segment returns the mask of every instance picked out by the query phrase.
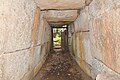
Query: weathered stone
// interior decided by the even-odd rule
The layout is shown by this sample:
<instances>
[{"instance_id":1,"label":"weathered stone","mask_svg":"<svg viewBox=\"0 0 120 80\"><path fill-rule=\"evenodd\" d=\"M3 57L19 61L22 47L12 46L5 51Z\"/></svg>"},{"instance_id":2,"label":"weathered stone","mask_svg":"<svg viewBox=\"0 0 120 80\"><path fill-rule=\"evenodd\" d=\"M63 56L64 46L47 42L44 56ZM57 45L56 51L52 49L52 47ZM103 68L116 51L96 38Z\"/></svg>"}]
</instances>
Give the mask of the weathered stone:
<instances>
[{"instance_id":1,"label":"weathered stone","mask_svg":"<svg viewBox=\"0 0 120 80\"><path fill-rule=\"evenodd\" d=\"M89 19L89 14L87 13L88 9L88 8L87 6L84 10L80 11L80 15L78 17L74 22L75 27L76 25L75 30L77 32L81 31L85 31L89 30L89 25L88 27L89 23L88 25Z\"/></svg>"},{"instance_id":2,"label":"weathered stone","mask_svg":"<svg viewBox=\"0 0 120 80\"><path fill-rule=\"evenodd\" d=\"M43 44L45 44L49 42L50 44L51 38L51 27L45 19L44 20L44 25L42 26L45 26L44 30L43 34L44 32L43 36L42 40L43 38L42 43Z\"/></svg>"},{"instance_id":3,"label":"weathered stone","mask_svg":"<svg viewBox=\"0 0 120 80\"><path fill-rule=\"evenodd\" d=\"M103 61L106 65L118 72L120 72L120 69L119 71L120 64L118 63L120 59L119 58L119 50L118 48L120 45L118 42L120 42L119 39L120 41L119 36L119 27L118 27L120 22L119 21L120 15L118 15L119 10L115 11L117 10L111 10L107 12L103 14L104 15L100 17L95 19L93 23L94 23L93 28L93 32L91 33L95 34L92 36L94 36L95 42L94 46L96 47L96 51L100 50L99 51L101 52L97 53L99 52L94 52L93 55L94 56L99 59ZM92 41L94 39L91 39L91 43Z\"/></svg>"},{"instance_id":4,"label":"weathered stone","mask_svg":"<svg viewBox=\"0 0 120 80\"><path fill-rule=\"evenodd\" d=\"M41 46L37 46L36 48L35 46L34 55L34 67L39 64L40 60L40 56Z\"/></svg>"},{"instance_id":5,"label":"weathered stone","mask_svg":"<svg viewBox=\"0 0 120 80\"><path fill-rule=\"evenodd\" d=\"M33 62L34 72L33 70L34 74L33 76L35 76L39 71L46 58L46 56L48 52L50 49L45 49L47 48L49 48L47 47L51 45L47 45L45 44L50 44L50 40L51 40L50 36L51 32L51 28L47 22L44 18L44 12L40 12L39 8L37 8L36 11L34 22L34 24L32 30L32 39L34 48L33 46L32 51L33 57L32 55Z\"/></svg>"},{"instance_id":6,"label":"weathered stone","mask_svg":"<svg viewBox=\"0 0 120 80\"><path fill-rule=\"evenodd\" d=\"M70 48L73 48L73 53L74 57L82 69L87 73L94 78L98 75L97 79L100 80L112 80L116 79L114 80L120 79L113 75L117 75L120 71L120 37L120 32L119 34L120 28L119 29L120 21L120 8L119 10L120 5L120 1L118 0L75 0L51 0L53 1L45 0L35 0L36 2L37 3L35 4L33 0L21 0L23 1L15 0L8 0L10 1L1 0L0 3L0 38L0 80L29 80L37 74L39 70L46 58L47 54L50 50L51 40L51 29L50 25L53 26L60 26L66 24L70 24L72 23L71 38L70 44L71 44ZM100 74L104 72L113 73L109 75ZM72 9L80 9L82 8L78 17L78 11ZM45 10L45 9L49 9L51 10L44 11L40 11L40 9ZM36 4L37 4L40 8L36 7ZM27 49L31 49L31 53L29 50ZM71 22L75 21L74 23Z\"/></svg>"},{"instance_id":7,"label":"weathered stone","mask_svg":"<svg viewBox=\"0 0 120 80\"><path fill-rule=\"evenodd\" d=\"M15 0L16 1L11 0L7 1L1 0L0 9L0 49L0 80L32 80L32 79L37 72L39 71L40 67L45 59L46 55L47 52L48 54L49 49L46 49L40 50L40 47L37 45L43 44L43 45L48 43L49 45L44 46L47 48L50 48L47 46L50 46L50 39L51 41L50 35L51 29L47 21L41 19L40 16L41 16L39 8L36 8L36 6L33 0L21 0L23 1ZM45 32L42 36L40 34L41 30L39 29L43 28ZM42 20L45 24L41 26L40 23ZM39 42L38 44L39 40L43 40L40 43ZM42 56L40 59L40 54L42 54ZM36 70L36 73L34 73L34 70ZM42 51L44 51L43 55L42 52ZM36 65L37 67L37 68L35 67ZM46 36L45 38L43 37ZM31 53L30 51L31 49ZM41 62L40 60L41 58ZM36 47L37 46L39 47Z\"/></svg>"},{"instance_id":8,"label":"weathered stone","mask_svg":"<svg viewBox=\"0 0 120 80\"><path fill-rule=\"evenodd\" d=\"M41 14L40 17L40 23L39 21L40 24L39 25L37 37L37 45L43 44L42 43L42 38L41 37L43 36L44 28L45 27L44 24L44 19L43 21L44 17L44 13L43 12L39 13Z\"/></svg>"},{"instance_id":9,"label":"weathered stone","mask_svg":"<svg viewBox=\"0 0 120 80\"><path fill-rule=\"evenodd\" d=\"M87 7L82 10L81 10L80 14L76 20L75 21L73 26L72 26L74 31L72 32L73 36L71 37L73 40L73 48L76 61L79 63L81 68L87 73L94 78L96 77L96 75L104 72L108 72L116 75L118 73L120 73L120 54L119 56L120 49L119 51L120 45L120 41L119 37L120 33L119 34L120 29L119 26L120 20L119 22L120 16L119 1L109 0L93 0L88 7ZM81 30L81 33L79 41L77 40L78 34ZM77 54L80 54L80 60L78 57L79 55ZM89 30L88 32L85 30ZM82 57L82 61L81 58L81 56ZM79 46L77 45L80 44ZM88 64L89 66L86 65ZM83 56L81 55L85 55ZM77 50L78 49L80 50Z\"/></svg>"},{"instance_id":10,"label":"weathered stone","mask_svg":"<svg viewBox=\"0 0 120 80\"><path fill-rule=\"evenodd\" d=\"M35 47L34 54L34 76L37 74L42 66L42 65L46 59L46 54L48 54L48 51L45 50L45 48L47 45L43 45L41 46L42 45ZM45 46L45 47L41 47L44 46ZM43 51L43 52L42 53L42 51Z\"/></svg>"},{"instance_id":11,"label":"weathered stone","mask_svg":"<svg viewBox=\"0 0 120 80\"><path fill-rule=\"evenodd\" d=\"M46 19L49 23L50 24L53 26L54 25L64 25L68 23L72 22L76 19L78 15L78 11L76 10L48 10L47 12L46 10L44 15Z\"/></svg>"},{"instance_id":12,"label":"weathered stone","mask_svg":"<svg viewBox=\"0 0 120 80\"><path fill-rule=\"evenodd\" d=\"M4 45L4 35L1 35L0 38L0 46L1 44L0 49L0 56L4 51L3 47ZM3 31L5 30L1 29L0 30L0 34L1 34L5 33ZM1 22L2 22L1 18L0 21Z\"/></svg>"},{"instance_id":13,"label":"weathered stone","mask_svg":"<svg viewBox=\"0 0 120 80\"><path fill-rule=\"evenodd\" d=\"M4 56L4 76L3 74L4 80L18 80L22 79L25 75L25 74L31 70L30 65L31 65L30 56L30 51L28 50L22 50L24 51L19 51L7 54L2 55Z\"/></svg>"},{"instance_id":14,"label":"weathered stone","mask_svg":"<svg viewBox=\"0 0 120 80\"><path fill-rule=\"evenodd\" d=\"M94 0L85 0L85 4L86 6L84 7L89 6L89 4Z\"/></svg>"},{"instance_id":15,"label":"weathered stone","mask_svg":"<svg viewBox=\"0 0 120 80\"><path fill-rule=\"evenodd\" d=\"M40 22L39 29L38 27L39 31L38 29L37 40L37 45L41 45L51 40L50 38L51 34L51 27L50 26L44 17L44 12L41 11ZM47 39L44 39L45 38Z\"/></svg>"},{"instance_id":16,"label":"weathered stone","mask_svg":"<svg viewBox=\"0 0 120 80\"><path fill-rule=\"evenodd\" d=\"M59 27L66 25L66 24L69 25L74 22L72 21L68 21L70 22L66 21L66 22L64 21L62 22L52 22L48 23L52 26Z\"/></svg>"},{"instance_id":17,"label":"weathered stone","mask_svg":"<svg viewBox=\"0 0 120 80\"><path fill-rule=\"evenodd\" d=\"M34 20L32 28L32 45L35 47L37 44L38 46L37 42L39 39L38 38L38 34L39 36L41 35L37 33L39 33L40 22L41 18L40 20L41 13L39 8L37 6L35 13Z\"/></svg>"},{"instance_id":18,"label":"weathered stone","mask_svg":"<svg viewBox=\"0 0 120 80\"><path fill-rule=\"evenodd\" d=\"M96 78L96 80L120 80L120 76L108 74L106 73L102 73L104 74L99 74Z\"/></svg>"},{"instance_id":19,"label":"weathered stone","mask_svg":"<svg viewBox=\"0 0 120 80\"><path fill-rule=\"evenodd\" d=\"M34 14L35 8L36 7L34 1L32 0L23 0L21 1L17 0L13 1L13 0L6 1L2 0L1 2L0 9L0 22L1 20L0 25L1 25L0 27L0 31L1 35L0 44L5 44L0 47L0 51L2 46L3 50L4 48L4 52L10 52L21 49L27 48L31 46L30 41L31 43L31 26L32 28Z\"/></svg>"},{"instance_id":20,"label":"weathered stone","mask_svg":"<svg viewBox=\"0 0 120 80\"><path fill-rule=\"evenodd\" d=\"M0 55L0 80L3 80L3 66L4 60L2 55Z\"/></svg>"},{"instance_id":21,"label":"weathered stone","mask_svg":"<svg viewBox=\"0 0 120 80\"><path fill-rule=\"evenodd\" d=\"M84 1L86 0L74 0L76 1L72 0L51 0L53 1L45 0L35 0L35 1L39 7L43 10L44 9L80 9L85 6L85 2L88 0Z\"/></svg>"}]
</instances>

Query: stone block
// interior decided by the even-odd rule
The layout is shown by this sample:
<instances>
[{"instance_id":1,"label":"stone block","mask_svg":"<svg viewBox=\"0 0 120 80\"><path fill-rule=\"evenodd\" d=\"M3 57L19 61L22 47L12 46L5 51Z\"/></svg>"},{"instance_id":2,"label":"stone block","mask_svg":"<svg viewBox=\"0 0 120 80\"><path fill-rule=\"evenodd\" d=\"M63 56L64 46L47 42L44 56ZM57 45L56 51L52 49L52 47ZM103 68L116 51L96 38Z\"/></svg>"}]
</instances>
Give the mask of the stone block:
<instances>
[{"instance_id":1,"label":"stone block","mask_svg":"<svg viewBox=\"0 0 120 80\"><path fill-rule=\"evenodd\" d=\"M109 73L103 73L98 75L97 74L96 80L120 80L120 76L108 74Z\"/></svg>"},{"instance_id":2,"label":"stone block","mask_svg":"<svg viewBox=\"0 0 120 80\"><path fill-rule=\"evenodd\" d=\"M44 13L42 11L40 14L40 23L39 21L40 24L39 25L37 37L37 45L42 44L42 38L44 31L44 26L45 28L44 23L43 17L44 19Z\"/></svg>"},{"instance_id":3,"label":"stone block","mask_svg":"<svg viewBox=\"0 0 120 80\"><path fill-rule=\"evenodd\" d=\"M31 40L31 28L33 24L34 15L35 7L36 7L34 1L32 0L23 0L21 1L17 0L13 1L13 0L6 1L2 0L1 2L0 9L0 26L1 24L0 29L0 45L3 45L0 48L1 51L1 48L4 48L4 52L10 52L30 47L31 43L30 44ZM4 44L4 45L1 44L5 43Z\"/></svg>"},{"instance_id":4,"label":"stone block","mask_svg":"<svg viewBox=\"0 0 120 80\"><path fill-rule=\"evenodd\" d=\"M23 51L12 52L14 53L3 54L4 60L4 68L3 66L4 72L4 76L3 74L4 80L21 80L31 69L31 65L32 63L30 59L30 53L31 55L30 50L21 50Z\"/></svg>"},{"instance_id":5,"label":"stone block","mask_svg":"<svg viewBox=\"0 0 120 80\"><path fill-rule=\"evenodd\" d=\"M39 64L40 60L41 48L41 46L37 46L36 48L35 46L34 55L34 67L35 67Z\"/></svg>"},{"instance_id":6,"label":"stone block","mask_svg":"<svg viewBox=\"0 0 120 80\"><path fill-rule=\"evenodd\" d=\"M38 39L39 41L39 35L41 37L39 33L40 23L40 19L41 21L40 17L41 13L40 14L40 9L37 7L35 11L34 22L33 21L32 32L32 46L34 46L34 47L40 44L37 44Z\"/></svg>"},{"instance_id":7,"label":"stone block","mask_svg":"<svg viewBox=\"0 0 120 80\"><path fill-rule=\"evenodd\" d=\"M0 55L0 80L3 80L3 67L4 65L3 64L4 60L2 55Z\"/></svg>"},{"instance_id":8,"label":"stone block","mask_svg":"<svg viewBox=\"0 0 120 80\"><path fill-rule=\"evenodd\" d=\"M60 25L58 24L62 25L66 25L64 24L72 22L77 18L78 14L78 11L76 10L57 10L59 11L53 10L48 10L50 11L45 11L45 17L48 22L52 25L58 25L56 24Z\"/></svg>"},{"instance_id":9,"label":"stone block","mask_svg":"<svg viewBox=\"0 0 120 80\"><path fill-rule=\"evenodd\" d=\"M80 9L85 6L85 0L75 0L77 1L71 0L51 0L53 1L45 0L35 0L35 1L37 4L42 10L47 9ZM53 4L54 4L54 5L53 6Z\"/></svg>"},{"instance_id":10,"label":"stone block","mask_svg":"<svg viewBox=\"0 0 120 80\"><path fill-rule=\"evenodd\" d=\"M120 62L119 52L119 48L120 46L119 41L120 43L119 34L120 36L119 30L120 30L119 26L120 20L119 22L120 16L118 13L120 12L120 10L118 9L116 10L111 10L105 13L100 17L97 17L93 22L93 29L92 27L93 38L91 38L91 43L93 47L91 48L93 52L92 51L93 56L102 61L110 68L111 68L116 71L119 72L120 72L119 67L120 67L119 60ZM93 40L94 38L95 42L93 44Z\"/></svg>"},{"instance_id":11,"label":"stone block","mask_svg":"<svg viewBox=\"0 0 120 80\"><path fill-rule=\"evenodd\" d=\"M88 7L84 8L86 9L80 11L80 15L78 17L75 21L74 23L75 27L75 32L84 31L88 31L89 29L89 20Z\"/></svg>"}]
</instances>

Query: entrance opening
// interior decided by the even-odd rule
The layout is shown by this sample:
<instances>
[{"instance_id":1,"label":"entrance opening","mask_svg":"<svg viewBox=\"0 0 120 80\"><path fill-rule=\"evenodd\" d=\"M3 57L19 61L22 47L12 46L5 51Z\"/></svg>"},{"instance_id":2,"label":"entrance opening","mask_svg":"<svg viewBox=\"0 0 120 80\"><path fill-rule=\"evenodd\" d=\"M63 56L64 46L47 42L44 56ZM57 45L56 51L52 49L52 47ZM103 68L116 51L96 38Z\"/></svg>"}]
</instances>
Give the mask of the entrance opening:
<instances>
[{"instance_id":1,"label":"entrance opening","mask_svg":"<svg viewBox=\"0 0 120 80\"><path fill-rule=\"evenodd\" d=\"M68 48L67 49L68 45L68 29L67 25L65 25L61 27L52 27L52 32L53 34L52 39L53 43L52 41L53 49L60 49L67 50Z\"/></svg>"},{"instance_id":2,"label":"entrance opening","mask_svg":"<svg viewBox=\"0 0 120 80\"><path fill-rule=\"evenodd\" d=\"M61 48L61 35L64 30L63 28L53 28L53 47L56 48Z\"/></svg>"}]
</instances>

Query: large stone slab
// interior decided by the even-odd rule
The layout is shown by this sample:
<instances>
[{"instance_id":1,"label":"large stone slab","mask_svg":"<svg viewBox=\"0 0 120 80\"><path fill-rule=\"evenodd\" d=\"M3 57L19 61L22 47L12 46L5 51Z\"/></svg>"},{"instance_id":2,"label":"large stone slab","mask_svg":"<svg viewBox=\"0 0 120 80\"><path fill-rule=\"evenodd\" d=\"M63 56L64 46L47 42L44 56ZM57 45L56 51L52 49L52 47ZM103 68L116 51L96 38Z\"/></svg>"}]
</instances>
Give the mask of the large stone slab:
<instances>
[{"instance_id":1,"label":"large stone slab","mask_svg":"<svg viewBox=\"0 0 120 80\"><path fill-rule=\"evenodd\" d=\"M25 75L26 74L31 70L31 66L32 64L30 56L31 52L30 54L30 50L22 50L24 51L19 51L7 54L2 55L4 56L4 65L3 69L4 71L4 75L3 73L4 80L21 80Z\"/></svg>"},{"instance_id":2,"label":"large stone slab","mask_svg":"<svg viewBox=\"0 0 120 80\"><path fill-rule=\"evenodd\" d=\"M85 2L86 4L85 0L35 0L38 6L42 9L79 9L84 6L85 6ZM88 0L86 0L86 1L87 1ZM89 1L90 1L91 0L89 0Z\"/></svg>"},{"instance_id":3,"label":"large stone slab","mask_svg":"<svg viewBox=\"0 0 120 80\"><path fill-rule=\"evenodd\" d=\"M38 65L40 61L41 48L41 46L37 46L36 48L35 46L34 55L34 66L35 68L37 64Z\"/></svg>"},{"instance_id":4,"label":"large stone slab","mask_svg":"<svg viewBox=\"0 0 120 80\"><path fill-rule=\"evenodd\" d=\"M46 18L48 22L53 22L66 21L73 21L77 18L78 14L78 11L76 10L47 10L49 11L45 11L45 18Z\"/></svg>"},{"instance_id":5,"label":"large stone slab","mask_svg":"<svg viewBox=\"0 0 120 80\"><path fill-rule=\"evenodd\" d=\"M3 61L4 63L3 57L4 56L0 55L0 80L3 80Z\"/></svg>"},{"instance_id":6,"label":"large stone slab","mask_svg":"<svg viewBox=\"0 0 120 80\"><path fill-rule=\"evenodd\" d=\"M44 11L44 16L51 26L52 25L60 25L67 24L74 21L77 17L78 15L78 11L76 10L47 10L49 11Z\"/></svg>"},{"instance_id":7,"label":"large stone slab","mask_svg":"<svg viewBox=\"0 0 120 80\"><path fill-rule=\"evenodd\" d=\"M86 33L87 35L84 35L83 39L84 41L84 43L82 43L84 46L84 50L82 50L86 53L84 53L85 57L85 62L91 66L91 71L90 75L93 75L93 79L97 74L104 72L109 72L111 70L114 72L120 73L120 48L120 32L119 34L120 29L119 24L120 26L120 10L119 6L120 2L117 0L93 0L91 4L80 12L80 16L78 16L78 17L74 23L74 28L75 32L79 32L81 30L85 31L83 30L89 29L89 32L81 32L81 34ZM73 48L76 48L77 46L75 42L76 41L76 37L74 37L74 34L73 32ZM79 52L75 54L82 54ZM76 59L80 55L77 55ZM83 67L84 70L87 67ZM78 59L77 61L80 63L80 62ZM76 36L78 36L78 34L75 35ZM81 37L79 40L82 39ZM88 34L89 37L87 37ZM91 48L90 49L90 50L87 49ZM75 51L77 51L76 49ZM78 42L77 43L78 45ZM88 51L90 52L87 52Z\"/></svg>"},{"instance_id":8,"label":"large stone slab","mask_svg":"<svg viewBox=\"0 0 120 80\"><path fill-rule=\"evenodd\" d=\"M36 6L33 0L21 0L23 1L15 0L16 1L11 0L5 1L6 0L1 0L0 3L0 26L1 24L0 29L0 55L2 51L3 52L10 52L30 47L31 43L30 44L31 40L31 28L33 24L34 14L35 8Z\"/></svg>"},{"instance_id":9,"label":"large stone slab","mask_svg":"<svg viewBox=\"0 0 120 80\"><path fill-rule=\"evenodd\" d=\"M94 24L92 29L93 37L95 38L91 38L91 43L93 43L93 39L95 39L95 42L92 48L93 48L92 51L96 50L95 51L94 53L92 52L94 57L96 57L98 59L102 60L107 66L111 68L117 72L120 72L120 53L119 55L120 49L119 51L120 45L120 39L119 34L120 36L119 30L120 30L119 26L120 20L119 22L120 16L119 14L120 10L118 9L116 10L111 10L107 12L106 12L100 17L98 17L93 21L93 25ZM95 47L97 48L94 48Z\"/></svg>"},{"instance_id":10,"label":"large stone slab","mask_svg":"<svg viewBox=\"0 0 120 80\"><path fill-rule=\"evenodd\" d=\"M39 33L40 29L39 31L40 23L40 16L41 12L40 14L40 9L37 7L35 12L33 25L32 28L32 46L36 47L35 46L39 44L37 44L38 38L40 40L38 37L38 35L41 37Z\"/></svg>"},{"instance_id":11,"label":"large stone slab","mask_svg":"<svg viewBox=\"0 0 120 80\"><path fill-rule=\"evenodd\" d=\"M99 74L96 78L96 80L120 80L120 76L108 74L106 73L102 73L104 74Z\"/></svg>"},{"instance_id":12,"label":"large stone slab","mask_svg":"<svg viewBox=\"0 0 120 80\"><path fill-rule=\"evenodd\" d=\"M89 20L88 7L87 7L83 10L79 11L80 14L74 22L75 28L76 33L77 32L81 31L85 32L83 31L88 31L89 29Z\"/></svg>"},{"instance_id":13,"label":"large stone slab","mask_svg":"<svg viewBox=\"0 0 120 80\"><path fill-rule=\"evenodd\" d=\"M45 16L45 12L41 11L40 20L40 22L37 35L37 45L42 45L42 44L51 40L51 28L47 21L44 17L45 17L44 14ZM46 39L43 38L46 37Z\"/></svg>"}]
</instances>

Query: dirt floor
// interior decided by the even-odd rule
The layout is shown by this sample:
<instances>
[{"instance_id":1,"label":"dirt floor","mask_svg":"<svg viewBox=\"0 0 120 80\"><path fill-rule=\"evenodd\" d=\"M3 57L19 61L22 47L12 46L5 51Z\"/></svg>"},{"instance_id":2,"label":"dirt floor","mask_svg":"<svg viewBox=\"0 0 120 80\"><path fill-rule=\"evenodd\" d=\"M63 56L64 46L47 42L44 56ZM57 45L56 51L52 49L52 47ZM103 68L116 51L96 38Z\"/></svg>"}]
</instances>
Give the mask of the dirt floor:
<instances>
[{"instance_id":1,"label":"dirt floor","mask_svg":"<svg viewBox=\"0 0 120 80\"><path fill-rule=\"evenodd\" d=\"M65 51L60 50L56 50L49 55L48 56L45 63L43 65L37 76L33 79L35 80L92 80L90 77L83 72L75 61L70 54Z\"/></svg>"}]
</instances>

